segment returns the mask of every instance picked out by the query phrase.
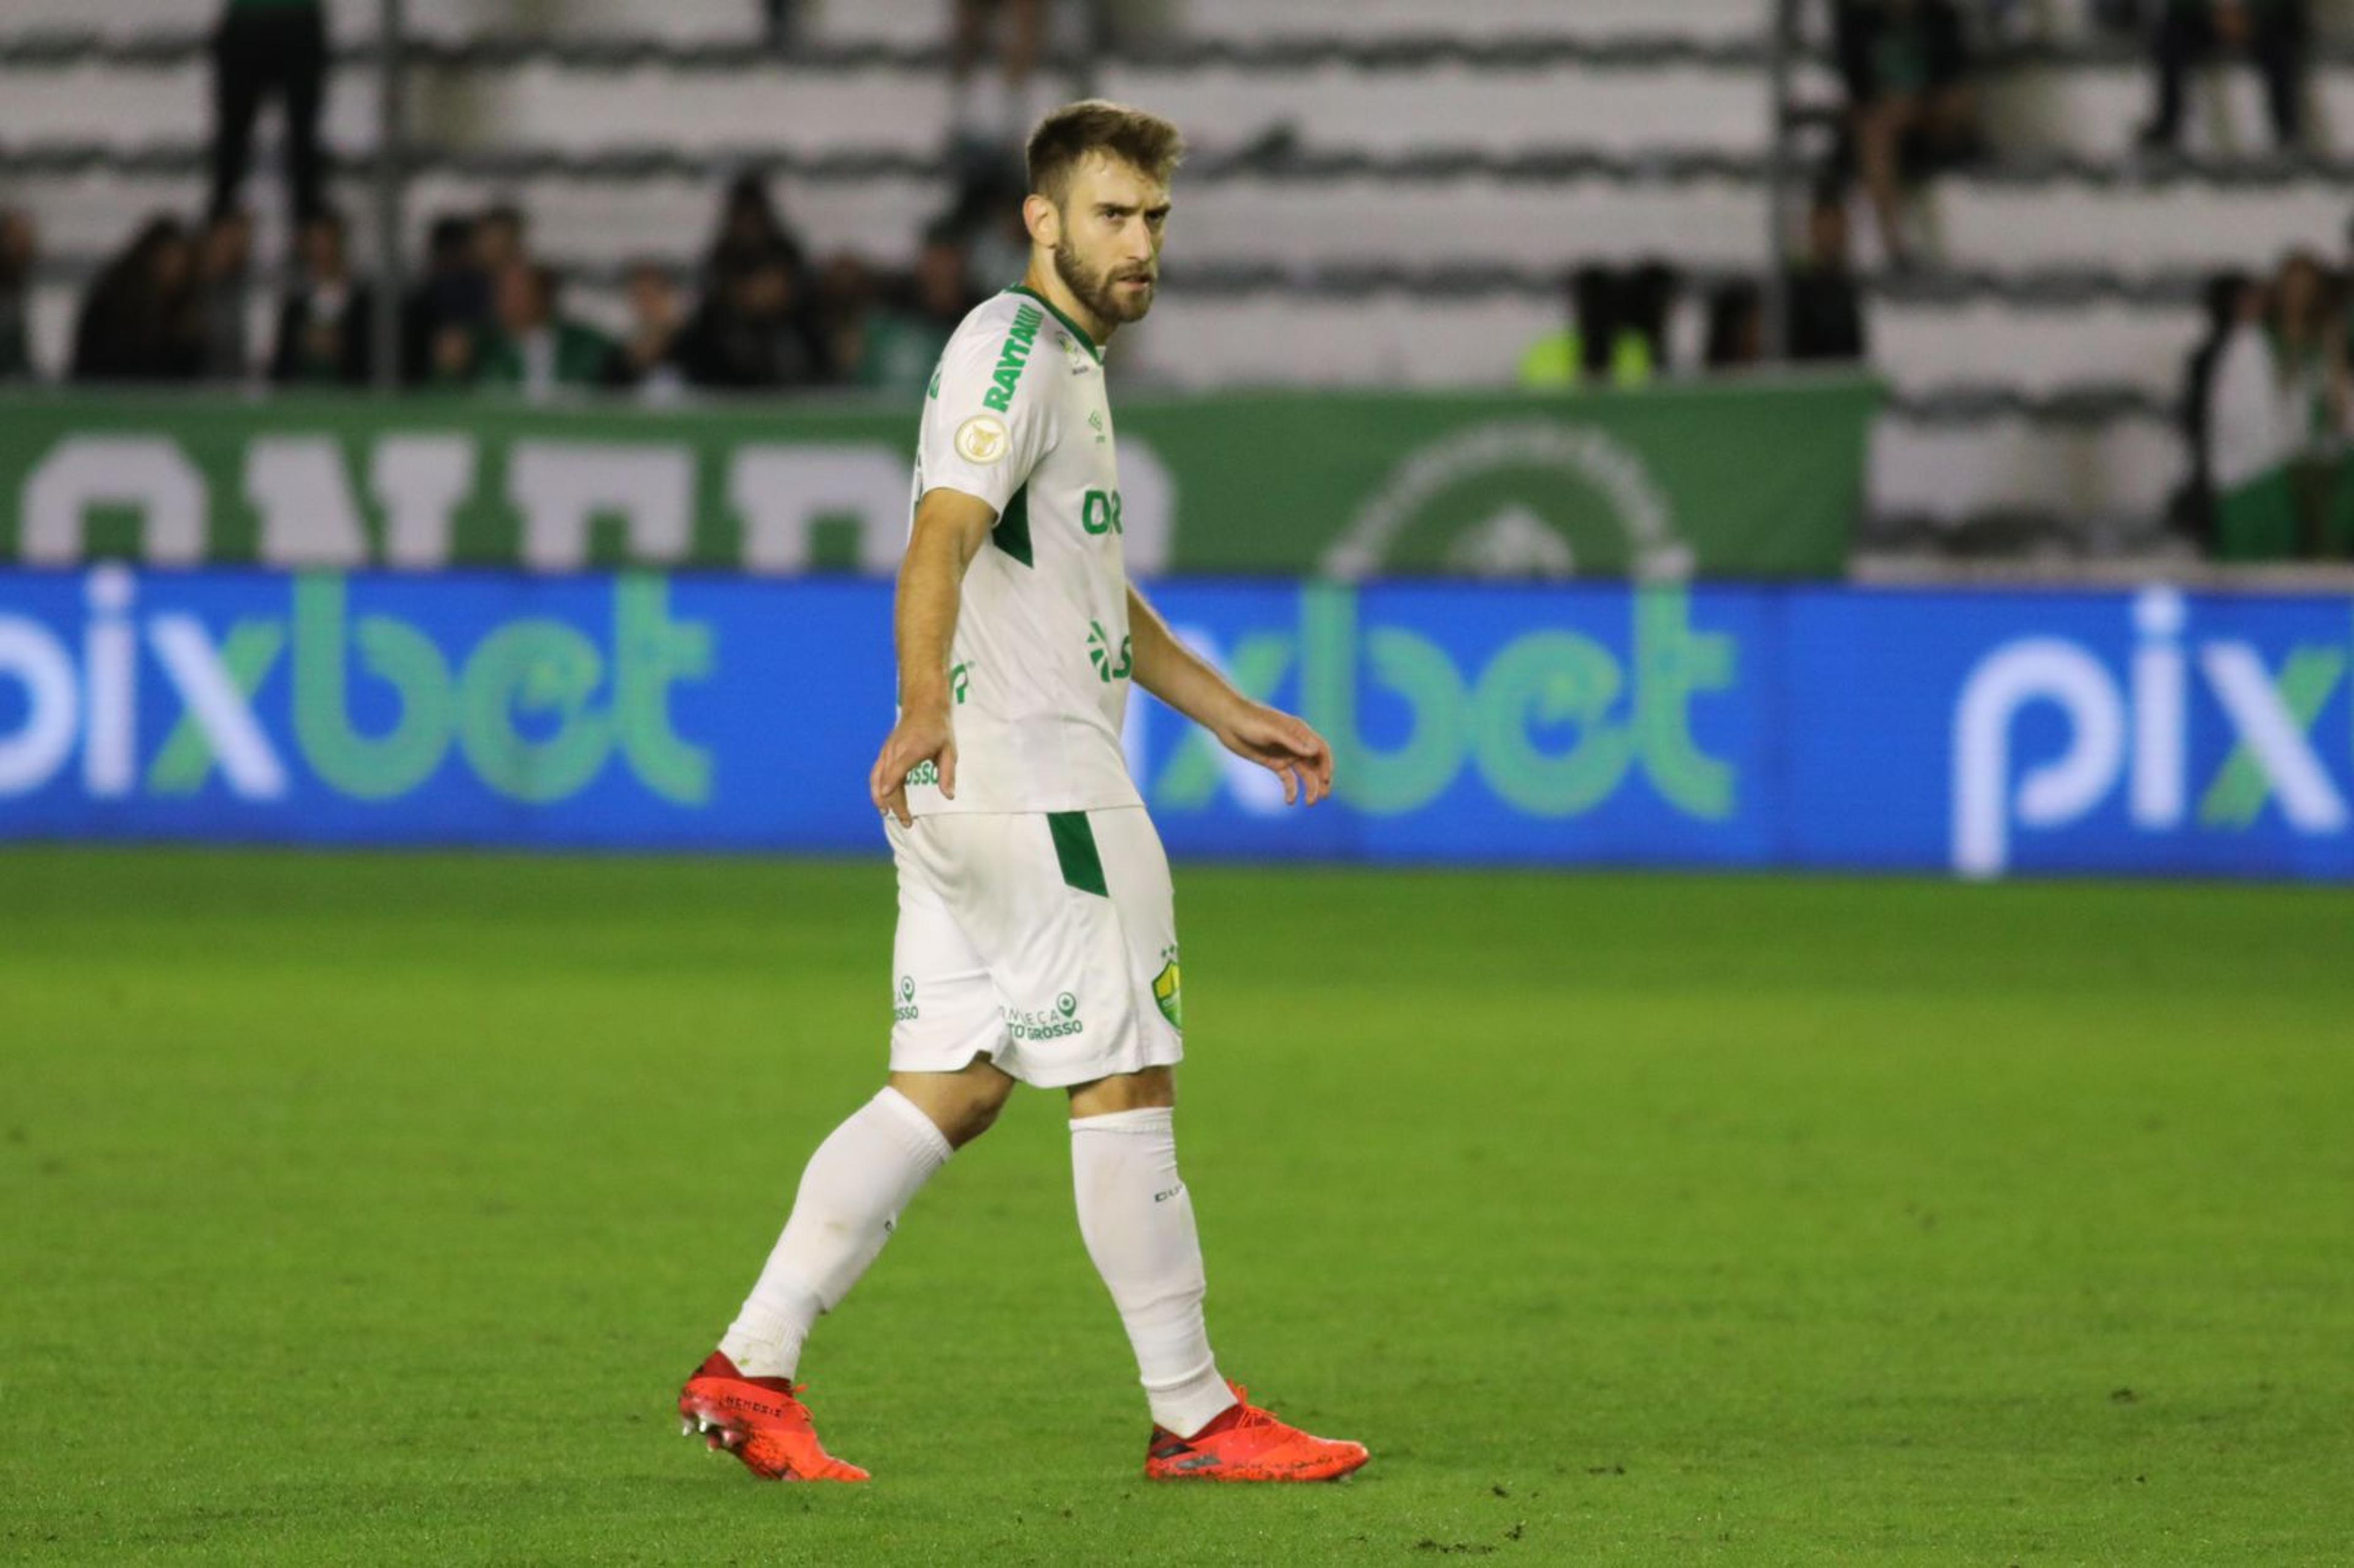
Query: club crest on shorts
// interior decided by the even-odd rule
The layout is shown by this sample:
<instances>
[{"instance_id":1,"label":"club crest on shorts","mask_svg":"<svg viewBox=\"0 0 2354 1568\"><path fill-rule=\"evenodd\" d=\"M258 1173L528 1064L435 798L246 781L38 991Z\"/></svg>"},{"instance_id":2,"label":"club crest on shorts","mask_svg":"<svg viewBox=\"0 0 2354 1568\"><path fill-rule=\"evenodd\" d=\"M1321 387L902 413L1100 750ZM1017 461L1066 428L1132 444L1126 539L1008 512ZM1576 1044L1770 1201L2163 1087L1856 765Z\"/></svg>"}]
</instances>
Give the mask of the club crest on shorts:
<instances>
[{"instance_id":1,"label":"club crest on shorts","mask_svg":"<svg viewBox=\"0 0 2354 1568\"><path fill-rule=\"evenodd\" d=\"M1176 947L1163 949L1164 966L1151 982L1155 1001L1161 1012L1173 1027L1182 1030L1181 973Z\"/></svg>"}]
</instances>

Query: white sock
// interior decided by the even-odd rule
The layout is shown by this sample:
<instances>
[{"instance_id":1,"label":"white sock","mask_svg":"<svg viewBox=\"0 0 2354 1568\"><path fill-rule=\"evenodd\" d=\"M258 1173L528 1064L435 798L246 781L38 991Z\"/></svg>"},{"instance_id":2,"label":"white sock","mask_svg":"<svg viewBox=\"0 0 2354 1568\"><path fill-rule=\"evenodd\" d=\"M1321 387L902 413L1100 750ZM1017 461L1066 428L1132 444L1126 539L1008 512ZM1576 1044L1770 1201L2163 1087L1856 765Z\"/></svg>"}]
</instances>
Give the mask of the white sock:
<instances>
[{"instance_id":1,"label":"white sock","mask_svg":"<svg viewBox=\"0 0 2354 1568\"><path fill-rule=\"evenodd\" d=\"M1216 1368L1207 1338L1203 1305L1206 1282L1190 1196L1178 1175L1172 1110L1161 1107L1075 1119L1071 1124L1075 1187L1079 1224L1086 1245L1123 1319L1155 1422L1178 1436L1192 1436L1235 1402Z\"/></svg>"},{"instance_id":2,"label":"white sock","mask_svg":"<svg viewBox=\"0 0 2354 1568\"><path fill-rule=\"evenodd\" d=\"M718 1347L747 1376L792 1376L804 1342L817 1317L837 1306L882 1250L901 1211L953 1151L932 1120L895 1088L886 1087L833 1130L811 1157L783 1231L751 1293Z\"/></svg>"}]
</instances>

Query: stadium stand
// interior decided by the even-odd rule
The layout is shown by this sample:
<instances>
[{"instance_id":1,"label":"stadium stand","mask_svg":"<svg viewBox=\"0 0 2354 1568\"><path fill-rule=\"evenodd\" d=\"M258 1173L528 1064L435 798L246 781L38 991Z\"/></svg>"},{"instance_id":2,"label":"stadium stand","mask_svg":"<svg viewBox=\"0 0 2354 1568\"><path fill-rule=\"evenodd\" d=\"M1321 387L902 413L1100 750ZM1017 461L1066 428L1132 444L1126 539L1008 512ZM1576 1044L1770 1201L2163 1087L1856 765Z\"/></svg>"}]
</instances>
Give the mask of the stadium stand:
<instances>
[{"instance_id":1,"label":"stadium stand","mask_svg":"<svg viewBox=\"0 0 2354 1568\"><path fill-rule=\"evenodd\" d=\"M1564 271L1580 261L1667 260L1685 274L1678 366L1691 365L1706 286L1766 266L1771 80L1762 0L1454 0L1442 13L1410 0L1174 0L1127 8L1084 79L1066 26L1049 86L1136 99L1180 119L1198 139L1162 304L1123 357L1133 378L1179 387L1281 383L1505 384L1524 347L1560 322ZM2293 246L2340 255L2354 137L2354 33L2344 4L2319 6L2310 81L2313 156L2285 161L2269 153L2258 87L2245 69L2210 70L2179 157L2149 162L2132 147L2151 96L2147 59L2055 0L2030 39L1999 42L1982 67L1989 159L1926 186L1918 205L1932 264L1903 274L1866 267L1869 341L1893 397L1873 436L1868 536L1882 546L2114 553L2164 547L2163 514L2186 466L2174 411L2206 273L2263 269ZM769 49L754 0L412 0L410 219L509 197L531 213L535 250L577 281L568 299L590 319L618 325L625 266L644 257L687 267L707 238L717 192L734 170L764 166L812 252L902 261L954 194L944 0L815 4L790 54ZM203 33L139 0L12 0L0 18L0 202L37 215L46 252L30 316L37 364L57 372L80 288L146 213L200 207L209 107ZM375 5L332 5L336 58L324 126L361 256L368 250L363 168L375 139ZM1839 96L1824 18L1808 0L1792 101L1819 122ZM287 254L265 121L256 255ZM254 338L266 334L270 290L255 289Z\"/></svg>"}]
</instances>

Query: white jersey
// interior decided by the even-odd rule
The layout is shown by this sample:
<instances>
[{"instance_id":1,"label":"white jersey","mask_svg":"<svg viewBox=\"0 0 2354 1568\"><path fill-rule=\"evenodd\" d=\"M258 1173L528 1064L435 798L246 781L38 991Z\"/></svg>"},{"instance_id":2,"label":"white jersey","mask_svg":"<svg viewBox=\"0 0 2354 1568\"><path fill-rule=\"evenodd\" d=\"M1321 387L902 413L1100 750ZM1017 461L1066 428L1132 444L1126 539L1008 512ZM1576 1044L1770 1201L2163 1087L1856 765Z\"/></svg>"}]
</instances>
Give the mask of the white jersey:
<instances>
[{"instance_id":1,"label":"white jersey","mask_svg":"<svg viewBox=\"0 0 2354 1568\"><path fill-rule=\"evenodd\" d=\"M950 657L951 724L958 754L955 800L943 797L929 762L908 775L907 796L910 814L1063 812L1142 804L1126 765L1120 739L1132 665L1114 440L1100 353L1088 336L1041 296L1019 287L993 296L965 317L945 349L924 403L914 486L917 503L929 489L950 488L977 496L998 513L997 524L966 571Z\"/></svg>"}]
</instances>

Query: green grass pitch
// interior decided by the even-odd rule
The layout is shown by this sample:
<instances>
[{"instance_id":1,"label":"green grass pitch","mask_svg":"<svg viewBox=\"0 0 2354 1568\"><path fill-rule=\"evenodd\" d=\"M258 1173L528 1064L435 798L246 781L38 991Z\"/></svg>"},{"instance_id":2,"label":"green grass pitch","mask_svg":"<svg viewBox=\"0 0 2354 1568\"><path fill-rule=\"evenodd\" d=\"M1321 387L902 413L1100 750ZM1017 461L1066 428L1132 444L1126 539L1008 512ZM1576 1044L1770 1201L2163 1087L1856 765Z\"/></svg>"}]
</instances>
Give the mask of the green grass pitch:
<instances>
[{"instance_id":1,"label":"green grass pitch","mask_svg":"<svg viewBox=\"0 0 2354 1568\"><path fill-rule=\"evenodd\" d=\"M881 1478L864 1489L763 1486L677 1436L671 1401L758 1269L812 1142L877 1085L889 1002L886 864L35 849L0 853L0 1561L124 1563L1405 1563L2338 1564L2354 1552L2354 895L2301 889L1179 868L1191 1048L1178 1126L1211 1266L1211 1323L1224 1365L1305 1425L1368 1441L1375 1462L1351 1483L1318 1489L1158 1488L1139 1478L1145 1418L1119 1326L1075 1234L1059 1098L1028 1093L923 1196L856 1297L817 1331L804 1372L829 1443Z\"/></svg>"}]
</instances>

